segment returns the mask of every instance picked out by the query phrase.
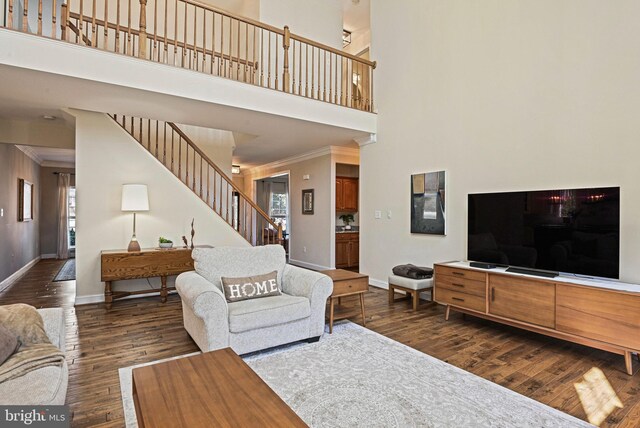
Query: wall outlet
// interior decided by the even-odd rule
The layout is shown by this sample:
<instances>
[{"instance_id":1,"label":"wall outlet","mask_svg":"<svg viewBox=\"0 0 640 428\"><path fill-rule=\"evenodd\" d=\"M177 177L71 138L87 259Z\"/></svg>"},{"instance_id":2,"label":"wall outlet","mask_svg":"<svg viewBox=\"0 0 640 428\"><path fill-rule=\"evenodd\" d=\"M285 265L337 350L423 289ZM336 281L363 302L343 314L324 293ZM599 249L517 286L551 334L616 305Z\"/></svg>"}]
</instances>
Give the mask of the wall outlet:
<instances>
[{"instance_id":1,"label":"wall outlet","mask_svg":"<svg viewBox=\"0 0 640 428\"><path fill-rule=\"evenodd\" d=\"M375 209L374 214L375 219L380 219L382 218L382 214L380 210L376 210Z\"/></svg>"},{"instance_id":2,"label":"wall outlet","mask_svg":"<svg viewBox=\"0 0 640 428\"><path fill-rule=\"evenodd\" d=\"M305 245L303 248L303 253L306 253L307 252L307 248Z\"/></svg>"}]
</instances>

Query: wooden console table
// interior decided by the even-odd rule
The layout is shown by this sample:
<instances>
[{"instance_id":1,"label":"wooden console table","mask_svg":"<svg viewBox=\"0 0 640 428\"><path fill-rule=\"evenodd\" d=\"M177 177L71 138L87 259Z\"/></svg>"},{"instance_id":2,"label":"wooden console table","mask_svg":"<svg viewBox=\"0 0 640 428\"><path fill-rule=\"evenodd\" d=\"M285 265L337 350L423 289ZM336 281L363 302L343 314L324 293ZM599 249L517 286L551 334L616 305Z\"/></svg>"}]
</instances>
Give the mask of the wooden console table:
<instances>
[{"instance_id":1,"label":"wooden console table","mask_svg":"<svg viewBox=\"0 0 640 428\"><path fill-rule=\"evenodd\" d=\"M640 352L640 285L611 281L600 281L567 277L545 278L506 272L503 267L489 270L470 267L465 261L435 264L434 300L447 306L445 316L447 320L451 309L497 322L599 349L624 355L627 374L632 375L632 352Z\"/></svg>"},{"instance_id":2,"label":"wooden console table","mask_svg":"<svg viewBox=\"0 0 640 428\"><path fill-rule=\"evenodd\" d=\"M105 301L107 309L111 308L113 300L136 294L147 294L157 290L117 291L112 291L112 281L157 277L161 277L161 287L159 291L163 304L167 299L168 291L176 288L167 286L167 276L176 275L185 272L194 270L193 260L191 256L192 249L176 248L178 249L144 249L139 252L128 252L124 250L101 251L101 279L105 284Z\"/></svg>"}]
</instances>

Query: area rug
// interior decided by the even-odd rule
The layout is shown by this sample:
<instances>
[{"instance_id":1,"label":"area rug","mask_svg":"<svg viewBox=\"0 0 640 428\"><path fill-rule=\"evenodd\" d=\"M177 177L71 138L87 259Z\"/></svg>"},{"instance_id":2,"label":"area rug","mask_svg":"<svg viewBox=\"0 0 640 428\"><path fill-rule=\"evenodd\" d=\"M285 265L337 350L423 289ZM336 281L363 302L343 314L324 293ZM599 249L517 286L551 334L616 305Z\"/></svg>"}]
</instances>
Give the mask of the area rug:
<instances>
[{"instance_id":1,"label":"area rug","mask_svg":"<svg viewBox=\"0 0 640 428\"><path fill-rule=\"evenodd\" d=\"M242 358L310 427L542 427L551 428L586 427L592 425L547 406L350 322L335 325L333 335L325 334L318 343L292 345L250 355ZM120 380L127 427L137 427L131 389L131 368L120 369Z\"/></svg>"},{"instance_id":2,"label":"area rug","mask_svg":"<svg viewBox=\"0 0 640 428\"><path fill-rule=\"evenodd\" d=\"M53 281L55 282L75 280L76 278L76 258L72 258L68 259L59 271Z\"/></svg>"}]
</instances>

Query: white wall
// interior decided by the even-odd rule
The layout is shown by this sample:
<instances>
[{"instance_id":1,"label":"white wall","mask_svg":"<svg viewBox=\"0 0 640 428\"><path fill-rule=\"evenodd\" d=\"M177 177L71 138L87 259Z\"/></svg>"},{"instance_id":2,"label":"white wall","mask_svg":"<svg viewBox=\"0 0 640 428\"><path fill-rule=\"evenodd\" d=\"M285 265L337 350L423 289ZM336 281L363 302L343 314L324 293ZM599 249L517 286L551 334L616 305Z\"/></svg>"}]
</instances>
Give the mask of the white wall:
<instances>
[{"instance_id":1,"label":"white wall","mask_svg":"<svg viewBox=\"0 0 640 428\"><path fill-rule=\"evenodd\" d=\"M434 262L466 258L467 193L538 189L601 186L621 186L621 279L640 283L640 265L636 262L640 249L640 170L636 165L640 156L638 116L640 109L640 26L640 3L632 0L605 2L594 0L537 1L465 0L392 2L374 0L372 7L372 57L378 61L375 84L379 123L378 142L361 148L362 209L360 218L362 246L361 270L372 278L385 283L393 265L404 263L428 265ZM447 206L448 236L410 235L409 178L412 173L447 170ZM392 211L392 218L374 219L375 209Z\"/></svg>"},{"instance_id":2,"label":"white wall","mask_svg":"<svg viewBox=\"0 0 640 428\"><path fill-rule=\"evenodd\" d=\"M260 21L282 29L287 24L291 32L337 49L342 49L342 5L340 0L260 0Z\"/></svg>"},{"instance_id":3,"label":"white wall","mask_svg":"<svg viewBox=\"0 0 640 428\"><path fill-rule=\"evenodd\" d=\"M104 291L104 286L100 279L100 251L108 249L122 249L127 247L132 231L132 214L120 212L121 192L122 184L130 183L148 184L150 212L138 214L137 235L142 248L157 246L157 238L162 235L179 244L182 235L189 236L191 219L195 218L195 244L210 244L216 246L248 246L248 243L122 129L106 115L78 110L71 110L76 117L76 137L77 163L76 174L77 202L77 293L79 301L87 301L100 298ZM147 281L129 281L125 283L115 283L115 289L148 289ZM152 279L154 286L159 287L159 279Z\"/></svg>"},{"instance_id":4,"label":"white wall","mask_svg":"<svg viewBox=\"0 0 640 428\"><path fill-rule=\"evenodd\" d=\"M233 152L235 145L233 132L229 131L205 128L187 125L179 125L179 128L193 141L195 145L205 153L228 177L233 177L231 172Z\"/></svg>"}]
</instances>

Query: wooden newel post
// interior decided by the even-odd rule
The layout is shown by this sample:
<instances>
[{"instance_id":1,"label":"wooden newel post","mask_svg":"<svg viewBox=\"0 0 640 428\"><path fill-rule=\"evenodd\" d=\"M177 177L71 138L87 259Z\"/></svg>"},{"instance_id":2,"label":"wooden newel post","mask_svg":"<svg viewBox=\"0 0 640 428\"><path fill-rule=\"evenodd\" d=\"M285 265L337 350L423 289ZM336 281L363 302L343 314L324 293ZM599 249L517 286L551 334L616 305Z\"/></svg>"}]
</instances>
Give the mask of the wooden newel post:
<instances>
[{"instance_id":1,"label":"wooden newel post","mask_svg":"<svg viewBox=\"0 0 640 428\"><path fill-rule=\"evenodd\" d=\"M146 12L147 0L140 0L140 6L139 35L139 39L138 56L141 58L146 58L147 45L146 18Z\"/></svg>"},{"instance_id":2,"label":"wooden newel post","mask_svg":"<svg viewBox=\"0 0 640 428\"><path fill-rule=\"evenodd\" d=\"M283 88L284 92L290 92L290 84L289 61L290 34L289 26L285 26L284 29L283 43L284 53L283 83Z\"/></svg>"},{"instance_id":3,"label":"wooden newel post","mask_svg":"<svg viewBox=\"0 0 640 428\"><path fill-rule=\"evenodd\" d=\"M9 0L8 5L7 25L7 28L11 29L13 26L13 0Z\"/></svg>"},{"instance_id":4,"label":"wooden newel post","mask_svg":"<svg viewBox=\"0 0 640 428\"><path fill-rule=\"evenodd\" d=\"M67 40L66 33L68 18L68 7L66 3L61 4L61 38L64 42L65 41Z\"/></svg>"},{"instance_id":5,"label":"wooden newel post","mask_svg":"<svg viewBox=\"0 0 640 428\"><path fill-rule=\"evenodd\" d=\"M278 244L280 245L284 245L283 234L282 224L278 224L277 234Z\"/></svg>"}]
</instances>

